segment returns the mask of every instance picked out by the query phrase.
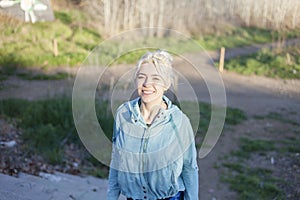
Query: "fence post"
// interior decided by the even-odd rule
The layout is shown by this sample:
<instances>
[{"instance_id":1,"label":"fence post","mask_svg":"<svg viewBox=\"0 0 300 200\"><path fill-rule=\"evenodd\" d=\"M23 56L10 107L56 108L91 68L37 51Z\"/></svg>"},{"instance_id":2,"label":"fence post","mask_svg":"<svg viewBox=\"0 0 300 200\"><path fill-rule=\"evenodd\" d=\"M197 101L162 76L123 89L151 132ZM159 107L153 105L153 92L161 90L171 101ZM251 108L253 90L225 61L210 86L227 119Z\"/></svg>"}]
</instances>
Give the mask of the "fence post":
<instances>
[{"instance_id":1,"label":"fence post","mask_svg":"<svg viewBox=\"0 0 300 200\"><path fill-rule=\"evenodd\" d=\"M53 39L53 53L55 57L58 56L58 47L57 40L55 39Z\"/></svg>"},{"instance_id":2,"label":"fence post","mask_svg":"<svg viewBox=\"0 0 300 200\"><path fill-rule=\"evenodd\" d=\"M110 81L109 90L111 94L114 86L114 76L112 76L110 77Z\"/></svg>"},{"instance_id":3,"label":"fence post","mask_svg":"<svg viewBox=\"0 0 300 200\"><path fill-rule=\"evenodd\" d=\"M221 47L220 56L219 67L219 71L222 72L223 72L224 68L224 64L225 54L225 48L223 47Z\"/></svg>"}]
</instances>

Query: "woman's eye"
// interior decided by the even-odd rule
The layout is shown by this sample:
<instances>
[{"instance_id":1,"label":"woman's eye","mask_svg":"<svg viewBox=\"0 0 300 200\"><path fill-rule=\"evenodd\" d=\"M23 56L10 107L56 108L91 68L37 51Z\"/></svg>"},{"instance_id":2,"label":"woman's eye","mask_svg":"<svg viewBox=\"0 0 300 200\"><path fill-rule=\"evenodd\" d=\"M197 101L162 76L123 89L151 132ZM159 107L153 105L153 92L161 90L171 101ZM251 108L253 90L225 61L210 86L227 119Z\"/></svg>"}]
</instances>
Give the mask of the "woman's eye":
<instances>
[{"instance_id":1,"label":"woman's eye","mask_svg":"<svg viewBox=\"0 0 300 200\"><path fill-rule=\"evenodd\" d=\"M153 81L158 82L163 80L159 77L153 77Z\"/></svg>"}]
</instances>

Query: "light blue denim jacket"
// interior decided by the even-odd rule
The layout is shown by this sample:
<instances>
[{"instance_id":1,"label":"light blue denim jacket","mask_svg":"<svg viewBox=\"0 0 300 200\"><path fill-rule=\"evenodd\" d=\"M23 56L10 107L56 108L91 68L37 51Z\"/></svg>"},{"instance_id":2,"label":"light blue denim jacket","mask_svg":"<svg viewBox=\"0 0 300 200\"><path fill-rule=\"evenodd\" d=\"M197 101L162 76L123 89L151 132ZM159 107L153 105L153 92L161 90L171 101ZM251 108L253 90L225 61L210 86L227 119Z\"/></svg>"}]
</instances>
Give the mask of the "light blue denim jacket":
<instances>
[{"instance_id":1,"label":"light blue denim jacket","mask_svg":"<svg viewBox=\"0 0 300 200\"><path fill-rule=\"evenodd\" d=\"M139 106L140 98L124 103L118 108L115 119L113 138L113 149L109 175L109 185L107 195L107 200L117 200L121 193L129 198L136 199L149 199L151 200L162 199L174 196L180 191L185 191L184 200L198 200L198 171L196 151L194 139L194 134L189 120L185 114L165 96L163 98L168 106L168 110L161 109L152 124L148 127L142 117L140 111Z\"/></svg>"}]
</instances>

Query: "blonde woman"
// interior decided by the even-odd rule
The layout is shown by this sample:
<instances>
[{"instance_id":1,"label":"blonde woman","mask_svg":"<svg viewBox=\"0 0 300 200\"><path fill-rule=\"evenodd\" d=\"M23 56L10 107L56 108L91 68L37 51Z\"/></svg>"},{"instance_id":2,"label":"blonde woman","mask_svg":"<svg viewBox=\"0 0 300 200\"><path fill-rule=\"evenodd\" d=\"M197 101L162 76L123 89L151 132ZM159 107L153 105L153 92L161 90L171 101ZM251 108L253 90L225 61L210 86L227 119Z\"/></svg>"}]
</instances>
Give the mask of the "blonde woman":
<instances>
[{"instance_id":1,"label":"blonde woman","mask_svg":"<svg viewBox=\"0 0 300 200\"><path fill-rule=\"evenodd\" d=\"M160 199L177 200L198 200L198 169L196 157L196 151L194 139L194 134L189 120L185 114L164 95L172 84L173 77L172 56L165 51L159 51L149 52L142 56L137 64L135 76L135 80L137 91L139 97L123 104L117 110L114 126L113 139L113 149L109 177L109 186L107 194L107 200L117 200L121 192L129 200L136 200L145 199L156 200Z\"/></svg>"}]
</instances>

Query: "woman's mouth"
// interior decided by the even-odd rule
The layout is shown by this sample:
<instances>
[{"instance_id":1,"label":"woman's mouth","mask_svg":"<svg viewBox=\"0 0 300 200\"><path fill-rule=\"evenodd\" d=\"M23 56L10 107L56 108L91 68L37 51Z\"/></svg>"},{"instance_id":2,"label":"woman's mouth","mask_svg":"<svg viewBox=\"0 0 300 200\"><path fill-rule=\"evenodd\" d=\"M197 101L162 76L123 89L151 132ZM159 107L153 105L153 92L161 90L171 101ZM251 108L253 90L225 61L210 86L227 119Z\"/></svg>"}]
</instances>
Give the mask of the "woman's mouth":
<instances>
[{"instance_id":1,"label":"woman's mouth","mask_svg":"<svg viewBox=\"0 0 300 200\"><path fill-rule=\"evenodd\" d=\"M142 90L143 94L148 95L150 95L154 93L154 91L144 90Z\"/></svg>"}]
</instances>

